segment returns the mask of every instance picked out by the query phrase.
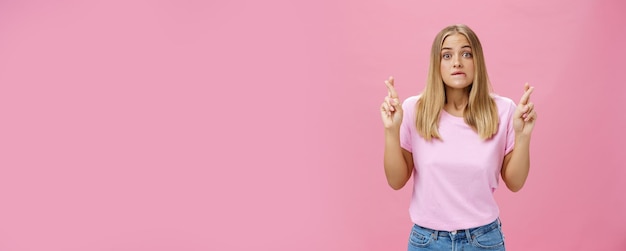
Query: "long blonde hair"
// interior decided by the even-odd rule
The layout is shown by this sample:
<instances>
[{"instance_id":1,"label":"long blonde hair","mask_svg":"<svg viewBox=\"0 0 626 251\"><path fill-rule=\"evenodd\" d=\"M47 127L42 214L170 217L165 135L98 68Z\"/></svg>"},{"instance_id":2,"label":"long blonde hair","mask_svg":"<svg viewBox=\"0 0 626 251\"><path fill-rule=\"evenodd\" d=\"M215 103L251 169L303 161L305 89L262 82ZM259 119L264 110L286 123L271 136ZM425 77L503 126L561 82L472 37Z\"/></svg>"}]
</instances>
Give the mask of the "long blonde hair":
<instances>
[{"instance_id":1,"label":"long blonde hair","mask_svg":"<svg viewBox=\"0 0 626 251\"><path fill-rule=\"evenodd\" d=\"M416 124L417 130L423 138L429 141L433 138L443 140L438 131L438 125L441 111L444 107L446 100L445 85L442 78L440 69L441 61L441 52L444 40L450 35L461 34L465 36L469 42L472 50L474 67L474 78L472 84L470 85L469 100L463 115L465 123L471 127L479 134L480 138L485 140L490 138L497 133L499 120L496 106L490 94L491 88L487 73L482 47L478 38L474 32L467 26L462 24L448 26L440 31L435 38L432 45L430 63L427 82L424 90L421 94L416 109Z\"/></svg>"}]
</instances>

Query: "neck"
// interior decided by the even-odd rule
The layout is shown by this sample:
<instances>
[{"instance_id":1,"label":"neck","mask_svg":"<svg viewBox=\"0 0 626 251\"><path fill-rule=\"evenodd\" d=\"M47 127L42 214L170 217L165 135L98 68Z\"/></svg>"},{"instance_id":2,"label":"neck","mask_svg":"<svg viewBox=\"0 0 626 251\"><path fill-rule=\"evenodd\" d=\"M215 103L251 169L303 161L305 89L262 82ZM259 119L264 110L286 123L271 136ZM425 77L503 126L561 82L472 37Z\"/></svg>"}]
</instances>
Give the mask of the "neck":
<instances>
[{"instance_id":1,"label":"neck","mask_svg":"<svg viewBox=\"0 0 626 251\"><path fill-rule=\"evenodd\" d=\"M467 105L469 101L469 92L467 88L462 89L458 89L448 88L446 90L446 105L445 105L448 110L461 111L463 111Z\"/></svg>"}]
</instances>

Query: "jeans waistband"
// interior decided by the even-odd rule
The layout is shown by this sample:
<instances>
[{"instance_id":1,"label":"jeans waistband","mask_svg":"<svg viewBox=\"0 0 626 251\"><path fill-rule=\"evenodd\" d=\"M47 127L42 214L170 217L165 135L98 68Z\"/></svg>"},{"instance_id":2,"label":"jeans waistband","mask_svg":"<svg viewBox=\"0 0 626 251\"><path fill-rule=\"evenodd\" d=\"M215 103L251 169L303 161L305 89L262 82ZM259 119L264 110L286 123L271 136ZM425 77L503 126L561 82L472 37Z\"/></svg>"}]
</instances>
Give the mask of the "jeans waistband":
<instances>
[{"instance_id":1,"label":"jeans waistband","mask_svg":"<svg viewBox=\"0 0 626 251\"><path fill-rule=\"evenodd\" d=\"M415 225L422 229L431 232L435 236L449 237L452 235L456 236L456 238L464 238L467 236L476 236L481 235L488 232L501 226L500 218L499 218L492 222L486 225L468 229L463 229L452 231L443 231L431 229Z\"/></svg>"}]
</instances>

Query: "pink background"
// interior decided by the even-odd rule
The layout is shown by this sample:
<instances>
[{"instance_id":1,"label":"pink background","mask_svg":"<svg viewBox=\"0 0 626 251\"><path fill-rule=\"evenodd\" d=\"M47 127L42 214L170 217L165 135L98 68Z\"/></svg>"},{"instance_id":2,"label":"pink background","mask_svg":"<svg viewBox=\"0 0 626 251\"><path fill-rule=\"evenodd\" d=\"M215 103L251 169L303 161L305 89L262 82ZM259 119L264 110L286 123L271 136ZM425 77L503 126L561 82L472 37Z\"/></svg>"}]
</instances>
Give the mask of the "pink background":
<instances>
[{"instance_id":1,"label":"pink background","mask_svg":"<svg viewBox=\"0 0 626 251\"><path fill-rule=\"evenodd\" d=\"M514 194L502 186L496 193L501 209L508 250L626 250L626 212L624 148L626 121L625 108L626 36L623 1L480 1L471 5L463 1L258 1L0 1L0 251L55 250L406 250L411 223L407 214L410 190L393 191L386 183L382 167L383 133L378 108L386 91L382 80L393 74L402 99L421 91L426 75L430 45L436 33L447 24L464 23L473 28L482 40L491 79L497 93L518 100L526 81L537 87L533 97L540 117L533 136L531 174L523 191Z\"/></svg>"}]
</instances>

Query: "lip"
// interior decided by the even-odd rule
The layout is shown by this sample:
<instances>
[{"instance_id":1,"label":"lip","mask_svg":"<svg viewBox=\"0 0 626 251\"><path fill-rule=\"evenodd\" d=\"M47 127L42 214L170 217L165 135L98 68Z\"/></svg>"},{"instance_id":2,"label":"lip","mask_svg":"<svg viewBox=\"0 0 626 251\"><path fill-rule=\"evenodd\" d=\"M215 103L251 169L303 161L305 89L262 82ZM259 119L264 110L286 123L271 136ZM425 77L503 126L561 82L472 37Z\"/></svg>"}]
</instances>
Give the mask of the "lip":
<instances>
[{"instance_id":1,"label":"lip","mask_svg":"<svg viewBox=\"0 0 626 251\"><path fill-rule=\"evenodd\" d=\"M465 73L461 71L456 71L451 74L452 75L462 75L460 74L465 75Z\"/></svg>"}]
</instances>

